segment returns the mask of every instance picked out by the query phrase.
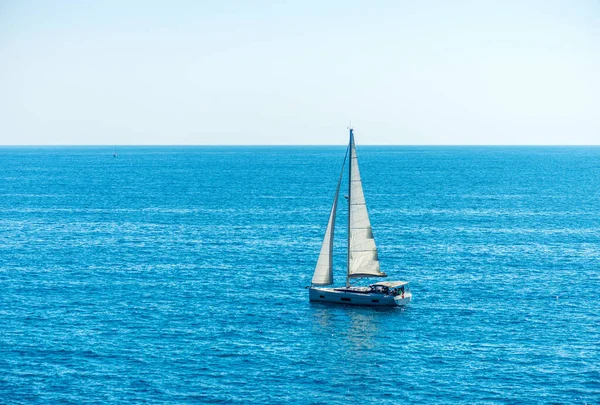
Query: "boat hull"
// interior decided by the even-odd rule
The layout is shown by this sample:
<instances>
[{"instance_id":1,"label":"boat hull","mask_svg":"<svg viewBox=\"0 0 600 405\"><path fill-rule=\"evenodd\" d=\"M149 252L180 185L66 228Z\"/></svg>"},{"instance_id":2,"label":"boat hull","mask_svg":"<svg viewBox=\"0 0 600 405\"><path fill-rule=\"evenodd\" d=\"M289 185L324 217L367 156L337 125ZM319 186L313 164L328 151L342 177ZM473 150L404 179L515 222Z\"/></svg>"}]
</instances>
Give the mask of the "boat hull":
<instances>
[{"instance_id":1,"label":"boat hull","mask_svg":"<svg viewBox=\"0 0 600 405\"><path fill-rule=\"evenodd\" d=\"M410 292L402 295L394 296L380 293L372 292L367 293L342 289L315 287L309 287L309 297L310 301L315 302L333 303L340 304L366 306L393 306L406 306L411 300L412 296Z\"/></svg>"}]
</instances>

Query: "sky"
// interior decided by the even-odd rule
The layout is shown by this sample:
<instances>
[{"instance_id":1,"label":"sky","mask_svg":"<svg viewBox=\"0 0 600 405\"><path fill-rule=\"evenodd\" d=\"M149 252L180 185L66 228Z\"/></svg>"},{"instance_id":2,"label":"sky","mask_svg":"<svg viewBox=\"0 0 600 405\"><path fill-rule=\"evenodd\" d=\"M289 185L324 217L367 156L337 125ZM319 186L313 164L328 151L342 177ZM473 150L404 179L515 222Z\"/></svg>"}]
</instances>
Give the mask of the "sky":
<instances>
[{"instance_id":1,"label":"sky","mask_svg":"<svg viewBox=\"0 0 600 405\"><path fill-rule=\"evenodd\" d=\"M280 1L158 1L0 0L0 145L334 145L347 143L347 126L353 125L358 144L425 145L475 145L600 144L600 0L494 1L377 1Z\"/></svg>"}]
</instances>

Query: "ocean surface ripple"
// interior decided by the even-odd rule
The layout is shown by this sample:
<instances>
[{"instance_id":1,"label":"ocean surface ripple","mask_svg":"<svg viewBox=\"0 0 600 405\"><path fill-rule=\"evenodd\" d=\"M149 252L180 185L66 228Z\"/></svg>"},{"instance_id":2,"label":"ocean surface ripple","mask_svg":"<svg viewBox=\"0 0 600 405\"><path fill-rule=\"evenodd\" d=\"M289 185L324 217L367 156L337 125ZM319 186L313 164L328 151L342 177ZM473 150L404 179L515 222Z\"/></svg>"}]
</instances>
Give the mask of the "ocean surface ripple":
<instances>
[{"instance_id":1,"label":"ocean surface ripple","mask_svg":"<svg viewBox=\"0 0 600 405\"><path fill-rule=\"evenodd\" d=\"M124 404L129 403L347 404L448 403L600 403L600 148L580 147L358 147L361 172L382 268L393 279L410 280L414 298L409 308L382 310L308 303L306 287L310 283L333 198L345 147L121 147L117 159L107 147L0 148L0 403ZM335 282L343 283L345 260L345 212L339 213L335 259Z\"/></svg>"}]
</instances>

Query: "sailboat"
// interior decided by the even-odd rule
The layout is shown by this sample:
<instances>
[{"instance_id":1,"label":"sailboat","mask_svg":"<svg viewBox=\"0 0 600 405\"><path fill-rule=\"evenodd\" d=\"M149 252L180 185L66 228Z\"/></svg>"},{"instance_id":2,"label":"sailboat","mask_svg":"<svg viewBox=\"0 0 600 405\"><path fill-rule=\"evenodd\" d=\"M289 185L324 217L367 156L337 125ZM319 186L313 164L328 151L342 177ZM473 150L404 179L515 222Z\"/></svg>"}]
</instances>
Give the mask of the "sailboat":
<instances>
[{"instance_id":1,"label":"sailboat","mask_svg":"<svg viewBox=\"0 0 600 405\"><path fill-rule=\"evenodd\" d=\"M366 286L351 285L350 281L355 279L388 276L380 270L380 264L366 205L359 169L353 130L349 128L349 142L336 189L335 196L325 234L311 284L308 288L310 301L356 305L375 306L405 306L411 301L412 295L407 281L387 281L379 282ZM342 287L327 287L333 285L333 246L336 214L338 206L338 199L346 161L348 161L348 193L347 197L348 211L348 228L346 284Z\"/></svg>"},{"instance_id":2,"label":"sailboat","mask_svg":"<svg viewBox=\"0 0 600 405\"><path fill-rule=\"evenodd\" d=\"M116 149L116 145L115 144L113 156L114 157L116 158L118 156L117 153Z\"/></svg>"}]
</instances>

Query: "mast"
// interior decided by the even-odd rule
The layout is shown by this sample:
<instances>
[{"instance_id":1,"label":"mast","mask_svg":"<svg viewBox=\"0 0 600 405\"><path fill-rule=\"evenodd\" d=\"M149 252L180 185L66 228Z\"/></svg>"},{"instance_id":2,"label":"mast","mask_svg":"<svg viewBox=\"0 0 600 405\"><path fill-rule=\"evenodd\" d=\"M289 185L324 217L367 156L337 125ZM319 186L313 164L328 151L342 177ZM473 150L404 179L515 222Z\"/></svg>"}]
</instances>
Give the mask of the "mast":
<instances>
[{"instance_id":1,"label":"mast","mask_svg":"<svg viewBox=\"0 0 600 405\"><path fill-rule=\"evenodd\" d=\"M348 181L348 235L347 264L347 268L346 287L350 287L350 262L351 224L351 199L352 177L352 159L353 129L349 128L349 158Z\"/></svg>"}]
</instances>

